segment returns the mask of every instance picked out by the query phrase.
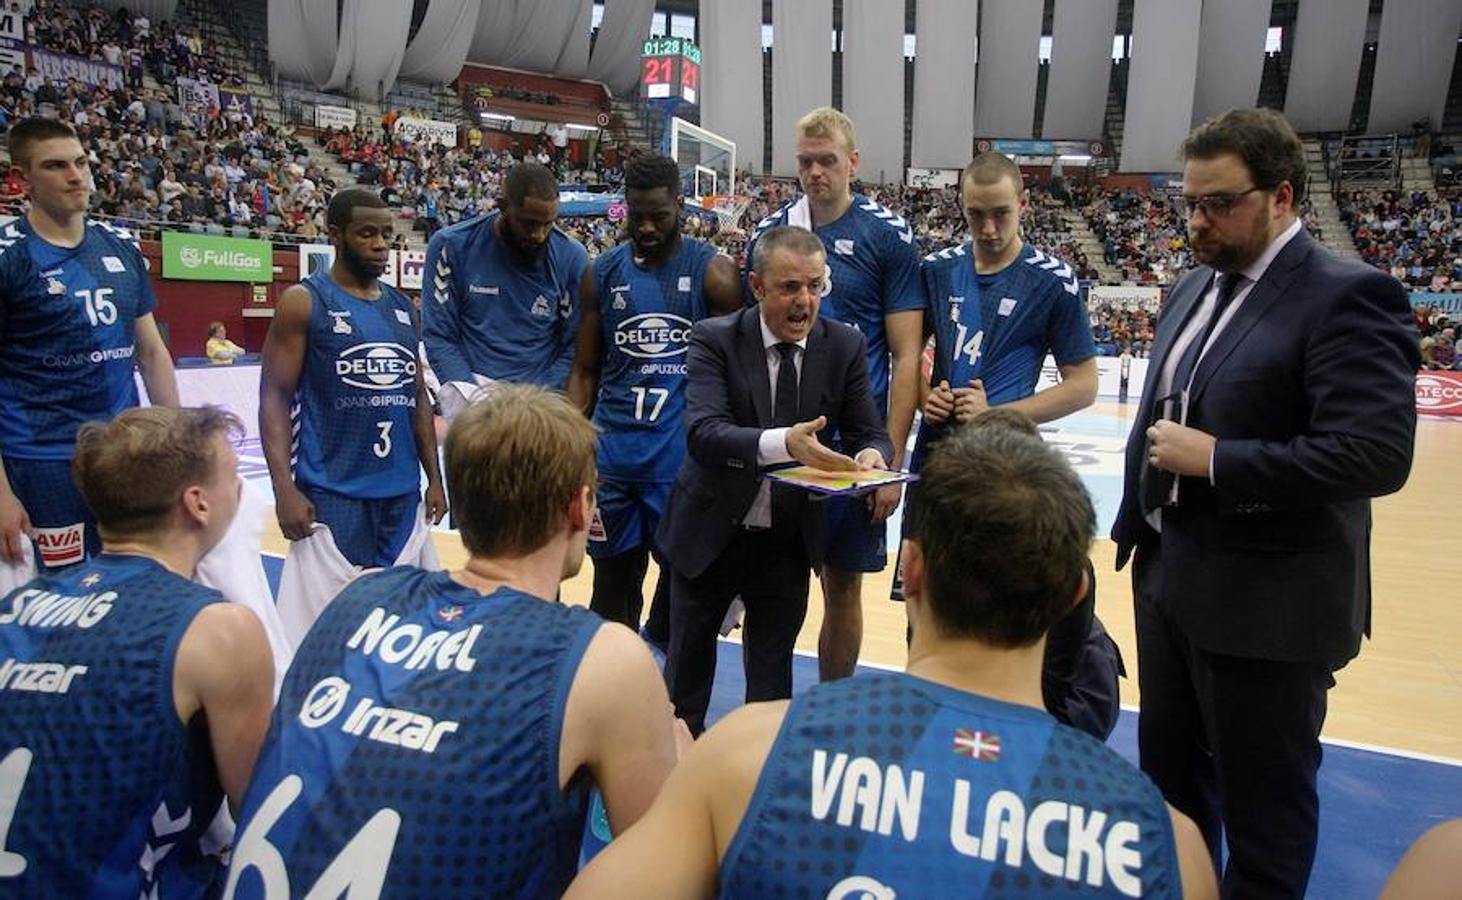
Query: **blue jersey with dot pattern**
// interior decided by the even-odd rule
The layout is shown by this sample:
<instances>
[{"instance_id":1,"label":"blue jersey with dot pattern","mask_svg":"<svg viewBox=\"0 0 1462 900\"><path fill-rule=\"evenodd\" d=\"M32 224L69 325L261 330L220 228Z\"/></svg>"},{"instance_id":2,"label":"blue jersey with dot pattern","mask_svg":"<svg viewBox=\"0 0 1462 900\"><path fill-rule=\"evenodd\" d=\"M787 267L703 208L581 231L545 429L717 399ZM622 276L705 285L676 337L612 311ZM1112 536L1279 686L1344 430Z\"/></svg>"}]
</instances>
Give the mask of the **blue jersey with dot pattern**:
<instances>
[{"instance_id":1,"label":"blue jersey with dot pattern","mask_svg":"<svg viewBox=\"0 0 1462 900\"><path fill-rule=\"evenodd\" d=\"M0 599L0 800L0 897L187 898L204 896L222 872L215 857L205 852L205 833L224 800L201 713L188 728L179 721L173 698L173 664L183 634L203 607L222 599L219 593L177 576L149 558L103 554L87 562L38 579Z\"/></svg>"},{"instance_id":2,"label":"blue jersey with dot pattern","mask_svg":"<svg viewBox=\"0 0 1462 900\"><path fill-rule=\"evenodd\" d=\"M296 393L295 428L295 478L300 484L358 499L390 498L416 492L420 483L419 460L412 430L417 398L417 328L411 303L401 291L379 282L380 296L375 301L361 299L345 291L322 270L302 281L311 296L311 313L305 359Z\"/></svg>"},{"instance_id":3,"label":"blue jersey with dot pattern","mask_svg":"<svg viewBox=\"0 0 1462 900\"><path fill-rule=\"evenodd\" d=\"M854 193L851 206L837 220L812 229L825 245L829 278L818 314L852 325L866 337L870 384L877 410L886 414L890 376L890 359L884 317L893 313L924 309L925 301L919 279L919 256L913 242L912 225L874 200ZM746 253L747 261L753 260L755 240L772 227L788 224L793 207L804 201L800 198L759 222Z\"/></svg>"},{"instance_id":4,"label":"blue jersey with dot pattern","mask_svg":"<svg viewBox=\"0 0 1462 900\"><path fill-rule=\"evenodd\" d=\"M984 898L1019 896L1181 897L1181 887L1169 815L1160 792L1147 777L1100 742L1060 724L1040 710L992 700L897 672L822 684L793 700L719 871L722 897L827 898L938 896Z\"/></svg>"},{"instance_id":5,"label":"blue jersey with dot pattern","mask_svg":"<svg viewBox=\"0 0 1462 900\"><path fill-rule=\"evenodd\" d=\"M686 451L682 423L685 400L686 360L691 326L708 314L703 291L706 268L718 251L703 241L682 237L677 253L653 271L635 263L633 242L624 242L599 257L594 268L604 350L601 383L593 421L601 429L597 466L602 477L633 481L673 481Z\"/></svg>"},{"instance_id":6,"label":"blue jersey with dot pattern","mask_svg":"<svg viewBox=\"0 0 1462 900\"><path fill-rule=\"evenodd\" d=\"M602 621L585 609L558 605L504 587L485 597L442 573L401 567L359 578L332 601L305 637L291 665L242 812L225 897L337 896L349 885L369 897L558 896L573 876L587 808L587 786L581 775L566 792L559 787L559 743L567 695L585 649Z\"/></svg>"},{"instance_id":7,"label":"blue jersey with dot pattern","mask_svg":"<svg viewBox=\"0 0 1462 900\"><path fill-rule=\"evenodd\" d=\"M527 265L518 260L494 233L495 212L454 224L433 234L428 245L422 297L424 343L434 371L442 382L473 382L473 374L514 383L529 383L560 390L566 386L577 333L579 296L588 254L581 244L555 227L540 257Z\"/></svg>"},{"instance_id":8,"label":"blue jersey with dot pattern","mask_svg":"<svg viewBox=\"0 0 1462 900\"><path fill-rule=\"evenodd\" d=\"M27 218L22 217L0 228L0 455L26 459L70 459L78 427L86 421L108 419L139 402L134 376L134 340L136 319L152 313L157 304L144 261L130 233L99 222L87 222L82 242L74 248L57 247L34 233Z\"/></svg>"}]
</instances>

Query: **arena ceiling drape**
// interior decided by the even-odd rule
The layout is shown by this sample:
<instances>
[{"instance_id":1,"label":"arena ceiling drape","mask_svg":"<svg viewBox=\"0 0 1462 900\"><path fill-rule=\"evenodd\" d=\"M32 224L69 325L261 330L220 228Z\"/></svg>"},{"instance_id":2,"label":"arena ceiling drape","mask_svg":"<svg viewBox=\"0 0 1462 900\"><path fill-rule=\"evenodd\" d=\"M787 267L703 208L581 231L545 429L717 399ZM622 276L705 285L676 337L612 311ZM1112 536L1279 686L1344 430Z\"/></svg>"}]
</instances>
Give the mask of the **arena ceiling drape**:
<instances>
[{"instance_id":1,"label":"arena ceiling drape","mask_svg":"<svg viewBox=\"0 0 1462 900\"><path fill-rule=\"evenodd\" d=\"M1112 63L1111 56L1117 14L1117 0L1056 0L1053 17L1052 52L1042 130L1043 137L1061 139L1093 139L1102 136Z\"/></svg>"},{"instance_id":2,"label":"arena ceiling drape","mask_svg":"<svg viewBox=\"0 0 1462 900\"><path fill-rule=\"evenodd\" d=\"M860 159L859 176L866 181L899 183L903 167L905 68L903 49L904 11L900 5L882 0L843 0L844 47L843 76L843 109L855 122Z\"/></svg>"},{"instance_id":3,"label":"arena ceiling drape","mask_svg":"<svg viewBox=\"0 0 1462 900\"><path fill-rule=\"evenodd\" d=\"M400 66L399 77L431 83L445 83L455 79L467 57L481 9L482 0L432 0L417 33L407 46Z\"/></svg>"}]
</instances>

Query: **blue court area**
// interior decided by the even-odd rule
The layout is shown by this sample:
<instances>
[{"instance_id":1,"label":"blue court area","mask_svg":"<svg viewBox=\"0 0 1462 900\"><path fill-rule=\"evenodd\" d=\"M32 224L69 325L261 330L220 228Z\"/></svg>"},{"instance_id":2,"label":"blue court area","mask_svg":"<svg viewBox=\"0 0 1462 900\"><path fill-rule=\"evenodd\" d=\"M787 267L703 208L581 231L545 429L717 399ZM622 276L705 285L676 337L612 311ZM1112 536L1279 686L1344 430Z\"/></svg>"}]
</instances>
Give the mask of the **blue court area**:
<instances>
[{"instance_id":1,"label":"blue court area","mask_svg":"<svg viewBox=\"0 0 1462 900\"><path fill-rule=\"evenodd\" d=\"M1320 778L1321 812L1320 844L1308 895L1313 898L1375 897L1408 846L1426 830L1445 820L1462 816L1462 766L1326 743ZM739 644L722 640L707 722L713 723L743 702L745 686ZM1125 710L1108 743L1132 763L1137 763L1137 713ZM794 659L794 691L800 693L818 682L816 658L799 654ZM277 590L283 560L266 554L263 562L273 590ZM859 672L874 671L860 665Z\"/></svg>"}]
</instances>

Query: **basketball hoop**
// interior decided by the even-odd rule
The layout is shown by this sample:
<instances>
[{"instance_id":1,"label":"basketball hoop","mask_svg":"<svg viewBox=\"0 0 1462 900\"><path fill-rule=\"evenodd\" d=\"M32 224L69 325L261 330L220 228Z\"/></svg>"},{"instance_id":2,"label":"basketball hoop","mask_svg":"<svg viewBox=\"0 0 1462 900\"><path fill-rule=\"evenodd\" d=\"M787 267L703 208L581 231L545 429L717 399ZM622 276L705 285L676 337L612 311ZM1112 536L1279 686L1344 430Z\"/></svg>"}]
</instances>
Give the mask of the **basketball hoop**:
<instances>
[{"instance_id":1,"label":"basketball hoop","mask_svg":"<svg viewBox=\"0 0 1462 900\"><path fill-rule=\"evenodd\" d=\"M700 205L714 213L718 222L719 233L742 233L741 221L753 198L749 196L733 195L713 195L701 198Z\"/></svg>"}]
</instances>

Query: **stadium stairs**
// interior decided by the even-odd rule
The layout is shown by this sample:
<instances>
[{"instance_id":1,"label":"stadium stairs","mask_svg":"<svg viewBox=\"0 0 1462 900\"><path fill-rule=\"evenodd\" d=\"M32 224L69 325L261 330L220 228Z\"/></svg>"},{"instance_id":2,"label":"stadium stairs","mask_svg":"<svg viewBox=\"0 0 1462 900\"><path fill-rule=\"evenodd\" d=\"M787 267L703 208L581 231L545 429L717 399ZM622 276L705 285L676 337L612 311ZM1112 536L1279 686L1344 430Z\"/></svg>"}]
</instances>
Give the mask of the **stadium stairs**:
<instances>
[{"instance_id":1,"label":"stadium stairs","mask_svg":"<svg viewBox=\"0 0 1462 900\"><path fill-rule=\"evenodd\" d=\"M1121 285L1122 276L1119 270L1105 261L1102 244L1081 214L1076 210L1069 208L1062 208L1059 212L1064 223L1069 230L1077 246L1085 255L1090 265L1097 271L1100 283L1104 285Z\"/></svg>"},{"instance_id":2,"label":"stadium stairs","mask_svg":"<svg viewBox=\"0 0 1462 900\"><path fill-rule=\"evenodd\" d=\"M1312 138L1303 139L1309 175L1309 194L1312 211L1310 219L1322 229L1322 243L1342 257L1359 259L1359 255L1349 230L1342 222L1334 199L1332 185L1326 170L1321 140Z\"/></svg>"}]
</instances>

